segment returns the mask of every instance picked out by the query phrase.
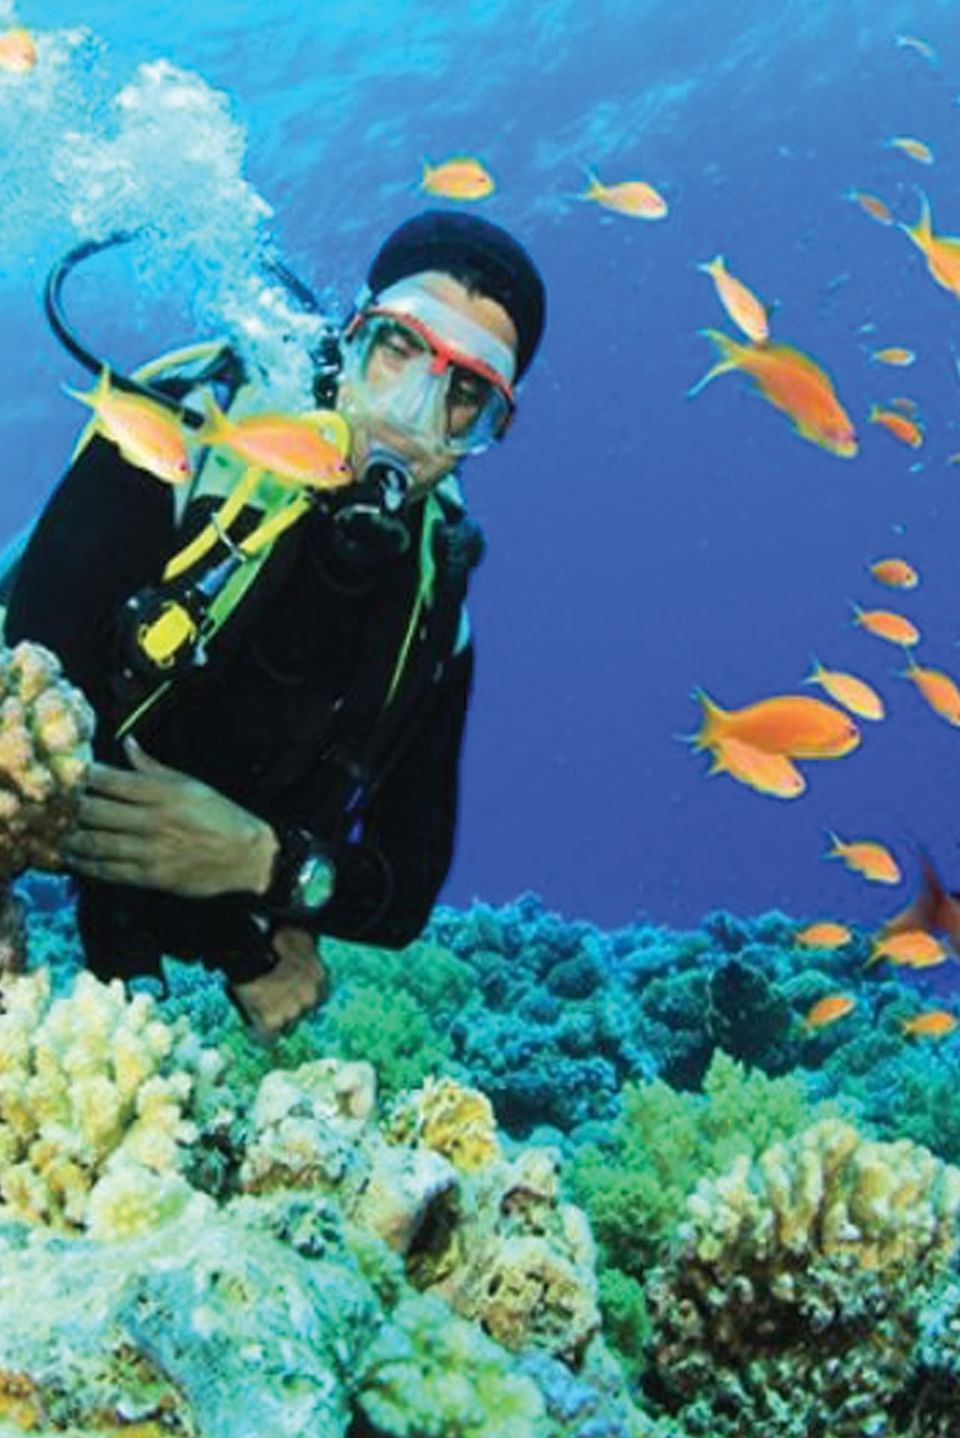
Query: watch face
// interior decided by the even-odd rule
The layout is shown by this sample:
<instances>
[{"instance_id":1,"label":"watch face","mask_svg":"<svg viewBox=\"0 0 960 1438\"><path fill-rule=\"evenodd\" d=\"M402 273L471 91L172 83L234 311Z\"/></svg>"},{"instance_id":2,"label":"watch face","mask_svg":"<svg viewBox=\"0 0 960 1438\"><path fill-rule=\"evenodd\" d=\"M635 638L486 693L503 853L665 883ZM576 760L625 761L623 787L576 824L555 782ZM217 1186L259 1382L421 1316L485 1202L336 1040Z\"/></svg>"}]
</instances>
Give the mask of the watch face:
<instances>
[{"instance_id":1,"label":"watch face","mask_svg":"<svg viewBox=\"0 0 960 1438\"><path fill-rule=\"evenodd\" d=\"M298 903L303 907L314 908L321 906L330 898L333 888L333 866L325 859L317 854L307 858L298 873L296 887Z\"/></svg>"}]
</instances>

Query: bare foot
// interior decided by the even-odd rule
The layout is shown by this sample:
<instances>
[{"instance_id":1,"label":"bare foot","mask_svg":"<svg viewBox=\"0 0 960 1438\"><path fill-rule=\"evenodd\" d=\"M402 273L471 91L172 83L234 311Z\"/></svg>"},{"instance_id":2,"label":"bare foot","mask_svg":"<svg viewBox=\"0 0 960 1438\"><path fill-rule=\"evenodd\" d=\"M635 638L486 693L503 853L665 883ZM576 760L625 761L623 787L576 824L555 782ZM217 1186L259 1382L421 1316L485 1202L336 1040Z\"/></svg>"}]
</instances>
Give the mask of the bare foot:
<instances>
[{"instance_id":1,"label":"bare foot","mask_svg":"<svg viewBox=\"0 0 960 1438\"><path fill-rule=\"evenodd\" d=\"M329 997L331 985L329 973L317 954L317 940L304 930L291 927L283 927L274 932L272 943L279 960L271 971L253 980L232 985L233 993L247 1015L251 1028L258 1037L269 1040L278 1037Z\"/></svg>"}]
</instances>

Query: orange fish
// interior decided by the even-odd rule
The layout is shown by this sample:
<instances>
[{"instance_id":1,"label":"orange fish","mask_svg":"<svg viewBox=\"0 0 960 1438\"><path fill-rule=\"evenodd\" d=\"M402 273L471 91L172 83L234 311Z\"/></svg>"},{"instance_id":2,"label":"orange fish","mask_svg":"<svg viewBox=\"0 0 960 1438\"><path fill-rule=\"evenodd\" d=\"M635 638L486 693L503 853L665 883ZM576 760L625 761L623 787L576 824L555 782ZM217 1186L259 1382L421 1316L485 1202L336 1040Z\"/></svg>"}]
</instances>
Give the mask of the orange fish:
<instances>
[{"instance_id":1,"label":"orange fish","mask_svg":"<svg viewBox=\"0 0 960 1438\"><path fill-rule=\"evenodd\" d=\"M891 225L895 222L893 215L889 208L883 200L867 192L851 189L845 197L856 203L868 216L885 225Z\"/></svg>"},{"instance_id":2,"label":"orange fish","mask_svg":"<svg viewBox=\"0 0 960 1438\"><path fill-rule=\"evenodd\" d=\"M908 416L897 411L873 404L868 415L868 422L879 424L901 442L913 448L918 448L923 444L924 432L918 422Z\"/></svg>"},{"instance_id":3,"label":"orange fish","mask_svg":"<svg viewBox=\"0 0 960 1438\"><path fill-rule=\"evenodd\" d=\"M831 846L825 858L841 858L847 867L870 881L892 885L901 882L901 870L889 850L881 843L874 841L843 841L834 832L828 832Z\"/></svg>"},{"instance_id":4,"label":"orange fish","mask_svg":"<svg viewBox=\"0 0 960 1438\"><path fill-rule=\"evenodd\" d=\"M850 1013L856 1007L856 999L847 994L837 993L823 998L813 1004L805 1016L803 1022L809 1030L817 1030L829 1025Z\"/></svg>"},{"instance_id":5,"label":"orange fish","mask_svg":"<svg viewBox=\"0 0 960 1438\"><path fill-rule=\"evenodd\" d=\"M803 682L809 684L817 683L838 703L857 716L873 721L883 720L885 714L885 707L882 699L871 686L861 679L847 672L827 669L814 659L812 672Z\"/></svg>"},{"instance_id":6,"label":"orange fish","mask_svg":"<svg viewBox=\"0 0 960 1438\"><path fill-rule=\"evenodd\" d=\"M953 726L960 727L960 688L952 677L940 670L917 665L910 655L908 668L902 672L902 676L911 680L922 695L931 709Z\"/></svg>"},{"instance_id":7,"label":"orange fish","mask_svg":"<svg viewBox=\"0 0 960 1438\"><path fill-rule=\"evenodd\" d=\"M899 225L925 256L929 273L938 284L960 298L960 237L934 235L932 227L933 223L931 207L927 196L923 193L921 217L914 226Z\"/></svg>"},{"instance_id":8,"label":"orange fish","mask_svg":"<svg viewBox=\"0 0 960 1438\"><path fill-rule=\"evenodd\" d=\"M881 609L864 610L854 603L854 622L871 634L888 642L907 647L913 647L919 643L921 636L919 629L907 618L895 612Z\"/></svg>"},{"instance_id":9,"label":"orange fish","mask_svg":"<svg viewBox=\"0 0 960 1438\"><path fill-rule=\"evenodd\" d=\"M774 696L736 710L725 710L714 702L702 689L694 692L704 711L702 728L694 738L695 748L711 748L729 739L775 754L795 759L823 759L844 757L861 743L860 732L848 713L821 700L802 695L786 695Z\"/></svg>"},{"instance_id":10,"label":"orange fish","mask_svg":"<svg viewBox=\"0 0 960 1438\"><path fill-rule=\"evenodd\" d=\"M899 346L887 346L874 351L870 357L874 360L891 366L906 367L912 365L916 359L915 352L905 347Z\"/></svg>"},{"instance_id":11,"label":"orange fish","mask_svg":"<svg viewBox=\"0 0 960 1438\"><path fill-rule=\"evenodd\" d=\"M830 950L841 947L850 941L852 937L851 931L846 925L831 921L820 921L810 925L795 935L795 942L803 947Z\"/></svg>"},{"instance_id":12,"label":"orange fish","mask_svg":"<svg viewBox=\"0 0 960 1438\"><path fill-rule=\"evenodd\" d=\"M889 146L899 150L920 163L933 164L934 156L930 147L922 141L909 137L898 136L892 138L887 142Z\"/></svg>"},{"instance_id":13,"label":"orange fish","mask_svg":"<svg viewBox=\"0 0 960 1438\"><path fill-rule=\"evenodd\" d=\"M651 185L643 181L624 181L610 185L603 184L594 172L588 170L588 188L580 197L626 216L650 221L664 218L668 212L667 200Z\"/></svg>"},{"instance_id":14,"label":"orange fish","mask_svg":"<svg viewBox=\"0 0 960 1438\"><path fill-rule=\"evenodd\" d=\"M907 590L916 588L919 582L919 575L915 568L902 558L891 557L878 560L869 566L869 572L878 582L891 587Z\"/></svg>"},{"instance_id":15,"label":"orange fish","mask_svg":"<svg viewBox=\"0 0 960 1438\"><path fill-rule=\"evenodd\" d=\"M725 773L757 791L775 797L786 799L799 797L806 790L806 780L787 756L763 750L742 742L732 736L717 742L712 751L714 762L708 774Z\"/></svg>"},{"instance_id":16,"label":"orange fish","mask_svg":"<svg viewBox=\"0 0 960 1438\"><path fill-rule=\"evenodd\" d=\"M909 1019L900 1020L902 1034L919 1037L942 1038L947 1036L957 1028L958 1018L947 1010L938 1009L926 1011Z\"/></svg>"},{"instance_id":17,"label":"orange fish","mask_svg":"<svg viewBox=\"0 0 960 1438\"><path fill-rule=\"evenodd\" d=\"M424 159L420 188L430 194L444 198L468 201L478 200L489 196L495 189L495 179L479 160L467 155L456 155L434 166Z\"/></svg>"},{"instance_id":18,"label":"orange fish","mask_svg":"<svg viewBox=\"0 0 960 1438\"><path fill-rule=\"evenodd\" d=\"M907 907L884 924L884 934L891 935L918 929L941 932L947 935L955 954L960 955L960 897L947 891L929 854L920 849L921 885L915 897Z\"/></svg>"},{"instance_id":19,"label":"orange fish","mask_svg":"<svg viewBox=\"0 0 960 1438\"><path fill-rule=\"evenodd\" d=\"M10 73L22 74L28 72L34 68L37 58L35 45L28 31L22 27L13 27L0 34L0 70Z\"/></svg>"},{"instance_id":20,"label":"orange fish","mask_svg":"<svg viewBox=\"0 0 960 1438\"><path fill-rule=\"evenodd\" d=\"M717 294L729 317L748 338L756 343L765 343L769 337L768 311L766 307L746 285L727 270L723 255L717 255L713 260L701 264L697 267L713 279Z\"/></svg>"},{"instance_id":21,"label":"orange fish","mask_svg":"<svg viewBox=\"0 0 960 1438\"><path fill-rule=\"evenodd\" d=\"M790 417L798 435L840 457L851 458L857 454L858 440L851 419L841 405L828 374L808 356L792 346L779 344L756 346L741 344L722 332L706 328L701 332L718 348L721 358L688 393L688 398L695 396L717 375L739 369L749 376L765 400Z\"/></svg>"},{"instance_id":22,"label":"orange fish","mask_svg":"<svg viewBox=\"0 0 960 1438\"><path fill-rule=\"evenodd\" d=\"M93 390L82 393L64 385L65 392L93 410L97 430L115 445L128 463L172 484L184 483L192 473L183 432L174 413L169 409L148 397L113 387L109 367L104 366Z\"/></svg>"},{"instance_id":23,"label":"orange fish","mask_svg":"<svg viewBox=\"0 0 960 1438\"><path fill-rule=\"evenodd\" d=\"M223 413L211 396L206 397L206 421L198 436L199 444L227 446L251 465L261 467L280 481L324 489L337 487L351 482L352 474L344 458L347 439L345 426L331 437L329 416L324 414L323 424L305 415L265 413L247 415L235 420Z\"/></svg>"},{"instance_id":24,"label":"orange fish","mask_svg":"<svg viewBox=\"0 0 960 1438\"><path fill-rule=\"evenodd\" d=\"M937 938L923 928L910 930L902 930L892 935L886 934L876 941L865 967L885 959L896 965L917 968L928 968L946 961L948 957L947 951Z\"/></svg>"}]
</instances>

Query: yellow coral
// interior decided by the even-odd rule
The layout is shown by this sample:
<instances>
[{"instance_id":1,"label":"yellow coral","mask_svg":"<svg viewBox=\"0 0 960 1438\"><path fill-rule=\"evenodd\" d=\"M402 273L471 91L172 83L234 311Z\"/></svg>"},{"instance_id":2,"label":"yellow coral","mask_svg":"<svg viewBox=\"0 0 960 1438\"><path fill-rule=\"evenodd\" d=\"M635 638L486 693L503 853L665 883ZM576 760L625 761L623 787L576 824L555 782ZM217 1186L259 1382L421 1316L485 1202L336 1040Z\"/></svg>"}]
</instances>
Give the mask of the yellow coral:
<instances>
[{"instance_id":1,"label":"yellow coral","mask_svg":"<svg viewBox=\"0 0 960 1438\"><path fill-rule=\"evenodd\" d=\"M429 1077L421 1088L401 1097L388 1124L387 1138L402 1142L416 1141L448 1158L453 1165L464 1172L475 1172L500 1157L500 1148L496 1133L496 1122L489 1099L480 1091L462 1086L452 1079Z\"/></svg>"}]
</instances>

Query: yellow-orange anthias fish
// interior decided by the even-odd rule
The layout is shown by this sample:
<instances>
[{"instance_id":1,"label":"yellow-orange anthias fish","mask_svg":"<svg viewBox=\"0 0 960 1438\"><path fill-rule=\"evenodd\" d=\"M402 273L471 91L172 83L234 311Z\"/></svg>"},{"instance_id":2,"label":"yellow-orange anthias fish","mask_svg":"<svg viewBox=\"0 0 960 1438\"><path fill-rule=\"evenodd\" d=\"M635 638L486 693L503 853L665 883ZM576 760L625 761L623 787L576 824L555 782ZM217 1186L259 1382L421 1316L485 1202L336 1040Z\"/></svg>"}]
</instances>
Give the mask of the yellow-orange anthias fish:
<instances>
[{"instance_id":1,"label":"yellow-orange anthias fish","mask_svg":"<svg viewBox=\"0 0 960 1438\"><path fill-rule=\"evenodd\" d=\"M344 458L345 431L332 440L326 430L328 416L321 422L309 416L274 413L253 414L234 420L222 412L211 397L206 396L206 421L198 437L200 444L225 445L252 465L262 468L281 481L319 488L335 488L350 482L352 477Z\"/></svg>"},{"instance_id":2,"label":"yellow-orange anthias fish","mask_svg":"<svg viewBox=\"0 0 960 1438\"><path fill-rule=\"evenodd\" d=\"M489 196L495 190L495 180L479 159L468 155L456 155L434 166L425 160L419 187L429 194L450 199L467 200L478 200Z\"/></svg>"},{"instance_id":3,"label":"yellow-orange anthias fish","mask_svg":"<svg viewBox=\"0 0 960 1438\"><path fill-rule=\"evenodd\" d=\"M953 678L941 670L919 665L910 657L908 668L902 672L902 676L912 681L931 709L948 723L956 727L960 727L960 688Z\"/></svg>"},{"instance_id":4,"label":"yellow-orange anthias fish","mask_svg":"<svg viewBox=\"0 0 960 1438\"><path fill-rule=\"evenodd\" d=\"M714 761L709 774L728 773L731 777L761 793L784 799L798 798L806 790L806 781L789 757L763 750L742 742L733 737L717 741L712 750Z\"/></svg>"},{"instance_id":5,"label":"yellow-orange anthias fish","mask_svg":"<svg viewBox=\"0 0 960 1438\"><path fill-rule=\"evenodd\" d=\"M896 148L916 161L926 164L932 164L934 160L933 150L926 143L912 137L897 136L891 138L887 144L892 148Z\"/></svg>"},{"instance_id":6,"label":"yellow-orange anthias fish","mask_svg":"<svg viewBox=\"0 0 960 1438\"><path fill-rule=\"evenodd\" d=\"M872 352L872 359L878 362L897 367L906 367L912 365L916 359L916 353L911 349L901 346L886 346Z\"/></svg>"},{"instance_id":7,"label":"yellow-orange anthias fish","mask_svg":"<svg viewBox=\"0 0 960 1438\"><path fill-rule=\"evenodd\" d=\"M863 212L881 224L890 225L894 224L894 216L885 202L878 197L867 192L851 189L845 197L859 205Z\"/></svg>"},{"instance_id":8,"label":"yellow-orange anthias fish","mask_svg":"<svg viewBox=\"0 0 960 1438\"><path fill-rule=\"evenodd\" d=\"M848 994L838 993L823 998L815 1003L806 1014L803 1021L808 1029L815 1030L825 1027L852 1012L856 1005L856 1000Z\"/></svg>"},{"instance_id":9,"label":"yellow-orange anthias fish","mask_svg":"<svg viewBox=\"0 0 960 1438\"><path fill-rule=\"evenodd\" d=\"M877 561L869 566L869 572L877 581L887 586L906 590L915 589L919 583L919 573L908 561L898 557L889 557Z\"/></svg>"},{"instance_id":10,"label":"yellow-orange anthias fish","mask_svg":"<svg viewBox=\"0 0 960 1438\"><path fill-rule=\"evenodd\" d=\"M901 442L913 448L919 448L924 442L924 432L922 426L914 419L898 411L873 404L868 415L868 421L879 425Z\"/></svg>"},{"instance_id":11,"label":"yellow-orange anthias fish","mask_svg":"<svg viewBox=\"0 0 960 1438\"><path fill-rule=\"evenodd\" d=\"M852 937L851 931L846 925L833 921L818 921L808 926L795 935L795 942L803 947L830 950L841 947L849 942Z\"/></svg>"},{"instance_id":12,"label":"yellow-orange anthias fish","mask_svg":"<svg viewBox=\"0 0 960 1438\"><path fill-rule=\"evenodd\" d=\"M783 695L770 697L739 709L727 710L718 705L701 689L694 693L703 707L703 725L693 741L696 748L711 748L729 739L775 754L784 755L792 759L822 759L843 757L857 747L861 741L859 729L848 713L824 701L804 695Z\"/></svg>"},{"instance_id":13,"label":"yellow-orange anthias fish","mask_svg":"<svg viewBox=\"0 0 960 1438\"><path fill-rule=\"evenodd\" d=\"M925 968L939 965L947 960L948 952L942 943L933 935L921 928L884 935L875 943L865 967L885 959L896 965L919 968Z\"/></svg>"},{"instance_id":14,"label":"yellow-orange anthias fish","mask_svg":"<svg viewBox=\"0 0 960 1438\"><path fill-rule=\"evenodd\" d=\"M741 344L722 332L709 329L701 331L715 346L722 357L688 393L688 399L699 393L715 376L738 369L748 375L763 398L790 417L796 431L800 436L840 457L851 458L857 454L858 440L852 421L838 399L830 376L808 356L792 346L780 344L753 345Z\"/></svg>"},{"instance_id":15,"label":"yellow-orange anthias fish","mask_svg":"<svg viewBox=\"0 0 960 1438\"><path fill-rule=\"evenodd\" d=\"M881 843L869 840L843 841L835 833L829 832L831 847L825 857L841 859L847 867L870 881L892 885L900 882L902 876L899 866L890 851Z\"/></svg>"},{"instance_id":16,"label":"yellow-orange anthias fish","mask_svg":"<svg viewBox=\"0 0 960 1438\"><path fill-rule=\"evenodd\" d=\"M35 45L28 31L21 27L13 27L0 34L0 70L9 73L21 74L29 72L36 65L37 57Z\"/></svg>"},{"instance_id":17,"label":"yellow-orange anthias fish","mask_svg":"<svg viewBox=\"0 0 960 1438\"><path fill-rule=\"evenodd\" d=\"M729 317L750 340L756 343L765 343L769 337L768 310L746 284L728 271L722 254L701 264L697 267L712 278L718 296Z\"/></svg>"},{"instance_id":18,"label":"yellow-orange anthias fish","mask_svg":"<svg viewBox=\"0 0 960 1438\"><path fill-rule=\"evenodd\" d=\"M588 187L579 198L595 202L603 207L625 216L649 221L663 219L668 213L668 202L651 184L644 181L631 180L605 185L594 172L588 172Z\"/></svg>"},{"instance_id":19,"label":"yellow-orange anthias fish","mask_svg":"<svg viewBox=\"0 0 960 1438\"><path fill-rule=\"evenodd\" d=\"M105 365L93 389L82 393L64 385L66 393L93 409L97 430L115 445L128 463L172 484L184 483L192 473L183 432L174 413L149 397L131 393L113 386L109 370Z\"/></svg>"},{"instance_id":20,"label":"yellow-orange anthias fish","mask_svg":"<svg viewBox=\"0 0 960 1438\"><path fill-rule=\"evenodd\" d=\"M854 604L854 623L876 637L904 647L914 647L920 642L921 634L917 626L904 616L892 611L881 609L865 610Z\"/></svg>"},{"instance_id":21,"label":"yellow-orange anthias fish","mask_svg":"<svg viewBox=\"0 0 960 1438\"><path fill-rule=\"evenodd\" d=\"M947 1010L930 1010L908 1019L900 1020L901 1030L905 1036L910 1035L918 1037L941 1038L946 1037L957 1028L958 1018Z\"/></svg>"},{"instance_id":22,"label":"yellow-orange anthias fish","mask_svg":"<svg viewBox=\"0 0 960 1438\"><path fill-rule=\"evenodd\" d=\"M809 684L818 684L839 704L859 717L874 721L882 720L885 715L885 707L882 698L867 682L848 672L828 669L814 659L812 671L803 682Z\"/></svg>"},{"instance_id":23,"label":"yellow-orange anthias fish","mask_svg":"<svg viewBox=\"0 0 960 1438\"><path fill-rule=\"evenodd\" d=\"M918 892L907 907L887 921L883 931L886 936L920 929L945 933L956 955L960 956L960 897L947 891L929 854L920 849L921 883Z\"/></svg>"},{"instance_id":24,"label":"yellow-orange anthias fish","mask_svg":"<svg viewBox=\"0 0 960 1438\"><path fill-rule=\"evenodd\" d=\"M920 218L914 226L899 225L925 256L929 273L938 284L960 298L960 237L934 235L932 212L928 197L924 193Z\"/></svg>"}]
</instances>

